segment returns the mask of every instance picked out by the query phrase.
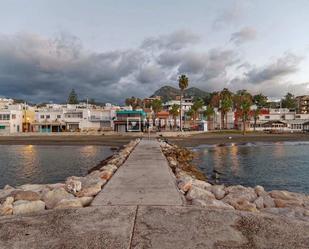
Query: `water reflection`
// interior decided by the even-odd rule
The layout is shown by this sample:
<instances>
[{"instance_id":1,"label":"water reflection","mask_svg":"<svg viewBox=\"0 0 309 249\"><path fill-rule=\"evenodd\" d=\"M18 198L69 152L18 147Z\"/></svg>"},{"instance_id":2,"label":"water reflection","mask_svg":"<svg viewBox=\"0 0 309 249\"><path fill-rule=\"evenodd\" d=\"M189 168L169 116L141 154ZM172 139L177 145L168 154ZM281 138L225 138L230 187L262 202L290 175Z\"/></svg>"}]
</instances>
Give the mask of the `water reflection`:
<instances>
[{"instance_id":1,"label":"water reflection","mask_svg":"<svg viewBox=\"0 0 309 249\"><path fill-rule=\"evenodd\" d=\"M113 153L108 146L47 146L25 145L0 145L0 188L7 184L15 186L27 183L50 183L62 181L67 177L73 175L85 175L89 168L93 167L102 160Z\"/></svg>"},{"instance_id":2,"label":"water reflection","mask_svg":"<svg viewBox=\"0 0 309 249\"><path fill-rule=\"evenodd\" d=\"M225 184L240 184L249 186L262 185L268 189L285 189L298 192L309 192L309 163L309 143L270 143L266 144L258 143L257 144L239 145L232 144L228 146L219 146L213 147L201 146L194 148L198 156L195 163L205 172L209 179L213 178L215 171L223 173L218 180Z\"/></svg>"}]
</instances>

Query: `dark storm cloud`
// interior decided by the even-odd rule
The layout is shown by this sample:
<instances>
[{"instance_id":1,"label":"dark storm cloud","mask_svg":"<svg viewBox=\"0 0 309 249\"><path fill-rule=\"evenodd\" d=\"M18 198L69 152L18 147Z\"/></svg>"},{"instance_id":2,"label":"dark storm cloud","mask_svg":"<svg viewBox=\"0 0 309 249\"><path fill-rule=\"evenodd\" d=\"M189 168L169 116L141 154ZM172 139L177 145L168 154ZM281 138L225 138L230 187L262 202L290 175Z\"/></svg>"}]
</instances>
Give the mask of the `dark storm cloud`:
<instances>
[{"instance_id":1,"label":"dark storm cloud","mask_svg":"<svg viewBox=\"0 0 309 249\"><path fill-rule=\"evenodd\" d=\"M302 59L303 58L290 53L289 53L287 54L286 54L282 57L277 59L275 62L263 67L259 68L256 67L252 69L245 74L247 81L253 84L258 84L262 83L266 81L275 80L283 77L284 76L294 73L298 71L298 67Z\"/></svg>"},{"instance_id":2,"label":"dark storm cloud","mask_svg":"<svg viewBox=\"0 0 309 249\"><path fill-rule=\"evenodd\" d=\"M243 43L255 40L257 37L257 32L255 28L251 27L244 27L246 28L242 28L240 31L232 33L231 36L230 41L236 44L237 45L239 45Z\"/></svg>"},{"instance_id":3,"label":"dark storm cloud","mask_svg":"<svg viewBox=\"0 0 309 249\"><path fill-rule=\"evenodd\" d=\"M150 95L162 85L170 84L176 86L178 75L182 73L188 74L191 85L210 91L219 90L225 87L253 90L262 85L264 94L272 93L279 85L276 80L281 79L297 71L301 58L292 54L287 54L266 66L255 67L247 63L245 68L236 50L222 49L213 49L198 52L188 45L198 42L199 37L189 32L180 31L167 35L146 39L139 48L99 53L84 49L78 38L64 33L53 39L49 39L33 34L21 33L14 35L0 35L0 96L22 98L32 102L49 101L57 101L62 102L66 100L68 92L73 88L78 92L81 98L95 98L96 100L117 103L122 103L126 97L131 96L145 97ZM245 70L245 74L238 76L234 75L232 81L229 72L239 70Z\"/></svg>"}]
</instances>

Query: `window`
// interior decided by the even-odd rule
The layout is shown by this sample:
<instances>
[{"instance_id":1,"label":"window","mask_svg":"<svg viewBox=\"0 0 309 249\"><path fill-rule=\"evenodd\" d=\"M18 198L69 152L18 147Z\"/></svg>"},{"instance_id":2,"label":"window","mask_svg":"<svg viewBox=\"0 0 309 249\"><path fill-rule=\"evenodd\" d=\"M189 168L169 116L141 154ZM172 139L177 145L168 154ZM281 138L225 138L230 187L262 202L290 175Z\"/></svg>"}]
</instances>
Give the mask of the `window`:
<instances>
[{"instance_id":1,"label":"window","mask_svg":"<svg viewBox=\"0 0 309 249\"><path fill-rule=\"evenodd\" d=\"M265 119L270 119L270 116L265 116Z\"/></svg>"},{"instance_id":2,"label":"window","mask_svg":"<svg viewBox=\"0 0 309 249\"><path fill-rule=\"evenodd\" d=\"M10 114L0 114L0 120L10 120Z\"/></svg>"},{"instance_id":3,"label":"window","mask_svg":"<svg viewBox=\"0 0 309 249\"><path fill-rule=\"evenodd\" d=\"M57 115L57 119L60 119L61 117L61 115Z\"/></svg>"},{"instance_id":4,"label":"window","mask_svg":"<svg viewBox=\"0 0 309 249\"><path fill-rule=\"evenodd\" d=\"M44 115L40 115L40 118L43 119L46 117Z\"/></svg>"},{"instance_id":5,"label":"window","mask_svg":"<svg viewBox=\"0 0 309 249\"><path fill-rule=\"evenodd\" d=\"M16 119L16 114L12 114L12 119Z\"/></svg>"},{"instance_id":6,"label":"window","mask_svg":"<svg viewBox=\"0 0 309 249\"><path fill-rule=\"evenodd\" d=\"M46 119L50 119L50 115L46 115Z\"/></svg>"}]
</instances>

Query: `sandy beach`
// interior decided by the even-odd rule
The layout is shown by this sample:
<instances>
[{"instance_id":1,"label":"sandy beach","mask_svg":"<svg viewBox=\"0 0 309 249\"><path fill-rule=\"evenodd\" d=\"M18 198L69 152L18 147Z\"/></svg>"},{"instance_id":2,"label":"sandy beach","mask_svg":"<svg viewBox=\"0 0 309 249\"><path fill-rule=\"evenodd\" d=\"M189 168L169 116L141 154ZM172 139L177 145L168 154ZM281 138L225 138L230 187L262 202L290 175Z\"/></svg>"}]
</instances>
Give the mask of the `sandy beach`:
<instances>
[{"instance_id":1,"label":"sandy beach","mask_svg":"<svg viewBox=\"0 0 309 249\"><path fill-rule=\"evenodd\" d=\"M119 146L124 145L136 137L141 137L141 135L136 133L136 134L131 133L129 134L97 135L88 135L84 134L76 135L40 135L18 136L0 136L0 144L5 145L15 144L50 145L96 145ZM166 137L169 141L178 145L188 147L192 147L204 144L213 144L236 143L261 142L272 142L295 141L309 141L309 134L302 133L286 134L277 134L255 133L249 133L244 136L242 134L233 132L226 132L218 133L210 132L208 133L203 133L187 136L182 136ZM143 136L147 139L147 133Z\"/></svg>"},{"instance_id":2,"label":"sandy beach","mask_svg":"<svg viewBox=\"0 0 309 249\"><path fill-rule=\"evenodd\" d=\"M193 135L189 137L172 137L168 138L169 141L178 145L188 147L192 147L197 146L203 144L208 144L212 145L214 144L237 143L260 142L272 142L295 141L309 141L309 134L293 133L295 134L277 134L255 133L249 133L244 136L244 135L238 133L228 132L222 133L205 133L201 134Z\"/></svg>"}]
</instances>

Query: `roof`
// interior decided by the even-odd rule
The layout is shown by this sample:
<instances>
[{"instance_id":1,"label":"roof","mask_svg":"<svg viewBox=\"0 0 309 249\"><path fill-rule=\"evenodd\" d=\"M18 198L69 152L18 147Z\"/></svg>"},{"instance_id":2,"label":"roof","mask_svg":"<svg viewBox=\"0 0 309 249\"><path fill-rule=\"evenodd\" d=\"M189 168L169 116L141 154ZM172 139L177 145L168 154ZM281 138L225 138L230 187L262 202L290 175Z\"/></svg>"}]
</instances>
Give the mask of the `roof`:
<instances>
[{"instance_id":1,"label":"roof","mask_svg":"<svg viewBox=\"0 0 309 249\"><path fill-rule=\"evenodd\" d=\"M140 110L120 110L115 112L118 114L124 115L133 114L138 114L144 116L146 116L146 113L144 111Z\"/></svg>"},{"instance_id":2,"label":"roof","mask_svg":"<svg viewBox=\"0 0 309 249\"><path fill-rule=\"evenodd\" d=\"M278 120L273 120L275 121L269 121L261 125L264 127L268 127L271 126L275 124L281 124L285 126L287 125L287 124L283 122Z\"/></svg>"}]
</instances>

